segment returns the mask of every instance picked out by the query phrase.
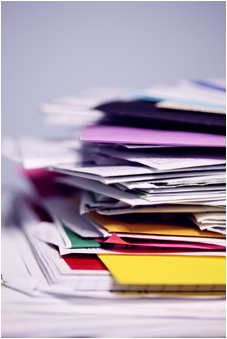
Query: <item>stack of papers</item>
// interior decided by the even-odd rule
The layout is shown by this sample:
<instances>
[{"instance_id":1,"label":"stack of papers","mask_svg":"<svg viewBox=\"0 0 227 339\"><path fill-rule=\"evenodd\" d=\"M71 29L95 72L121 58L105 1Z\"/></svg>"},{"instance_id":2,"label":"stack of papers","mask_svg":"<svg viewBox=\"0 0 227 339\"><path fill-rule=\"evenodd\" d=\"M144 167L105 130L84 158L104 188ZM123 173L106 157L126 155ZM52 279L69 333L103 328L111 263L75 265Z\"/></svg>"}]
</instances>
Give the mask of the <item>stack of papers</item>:
<instances>
[{"instance_id":1,"label":"stack of papers","mask_svg":"<svg viewBox=\"0 0 227 339\"><path fill-rule=\"evenodd\" d=\"M15 193L12 197L12 207L5 223L9 228L2 227L5 244L5 253L9 253L9 246L18 258L17 278L4 260L2 276L3 285L40 298L64 298L65 308L69 307L68 298L88 298L92 301L107 300L110 306L113 299L124 308L129 322L131 318L129 308L139 302L148 305L150 298L165 300L172 298L173 302L186 298L186 304L203 297L211 302L209 310L214 309L212 302L222 299L225 294L226 208L225 111L225 83L218 79L202 81L182 81L175 87L157 86L144 90L118 90L102 89L85 91L77 95L58 99L40 106L47 123L68 124L76 127L66 139L43 139L31 137L23 137L16 140L9 138L3 140L2 154L21 164L20 173L31 185L31 193ZM217 306L216 318L222 322L221 308ZM112 313L104 307L99 312L111 317ZM141 332L142 323L138 323L137 335L150 334ZM86 336L87 332L74 325L80 335ZM14 333L6 326L5 331L7 335ZM160 325L158 336L165 335ZM188 316L187 306L182 306ZM26 266L29 276L24 273ZM144 324L150 327L143 317ZM126 336L134 332L126 332ZM16 264L11 260L12 267Z\"/></svg>"}]
</instances>

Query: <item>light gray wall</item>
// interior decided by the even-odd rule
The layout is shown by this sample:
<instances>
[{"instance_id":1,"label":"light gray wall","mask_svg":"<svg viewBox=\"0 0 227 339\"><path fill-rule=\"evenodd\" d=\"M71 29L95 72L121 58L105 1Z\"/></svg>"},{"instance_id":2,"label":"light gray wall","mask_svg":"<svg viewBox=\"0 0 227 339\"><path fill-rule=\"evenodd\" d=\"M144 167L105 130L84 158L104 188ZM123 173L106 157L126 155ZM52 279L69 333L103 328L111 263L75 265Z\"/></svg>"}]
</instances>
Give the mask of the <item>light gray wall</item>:
<instances>
[{"instance_id":1,"label":"light gray wall","mask_svg":"<svg viewBox=\"0 0 227 339\"><path fill-rule=\"evenodd\" d=\"M72 93L81 88L96 86L116 86L145 87L158 82L170 84L181 78L223 77L225 73L225 2L212 1L208 2L140 2L13 2L2 1L2 136L37 135L63 135L67 129L58 127L44 127L37 110L39 104L47 100ZM20 184L15 174L15 164L3 158L2 165L2 184Z\"/></svg>"}]
</instances>

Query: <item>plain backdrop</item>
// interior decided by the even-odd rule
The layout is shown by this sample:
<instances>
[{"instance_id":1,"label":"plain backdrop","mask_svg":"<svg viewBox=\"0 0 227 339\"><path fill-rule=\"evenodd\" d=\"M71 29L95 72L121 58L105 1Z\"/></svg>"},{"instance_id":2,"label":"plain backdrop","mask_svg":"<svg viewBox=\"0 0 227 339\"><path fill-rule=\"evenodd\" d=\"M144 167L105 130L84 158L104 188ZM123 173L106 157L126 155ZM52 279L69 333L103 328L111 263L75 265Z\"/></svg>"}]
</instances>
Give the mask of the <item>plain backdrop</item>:
<instances>
[{"instance_id":1,"label":"plain backdrop","mask_svg":"<svg viewBox=\"0 0 227 339\"><path fill-rule=\"evenodd\" d=\"M44 126L38 111L39 104L48 100L73 93L79 89L100 86L119 86L143 88L156 83L174 84L179 78L196 79L225 76L226 45L225 28L226 5L224 1L160 2L153 1L113 2L98 1L86 2L22 1L16 2L1 1L2 29L2 137L7 136L16 137L22 135L47 136L60 136L67 135L67 127ZM16 165L3 157L2 164L2 184L4 188L15 185L19 187L25 185L17 175Z\"/></svg>"}]
</instances>

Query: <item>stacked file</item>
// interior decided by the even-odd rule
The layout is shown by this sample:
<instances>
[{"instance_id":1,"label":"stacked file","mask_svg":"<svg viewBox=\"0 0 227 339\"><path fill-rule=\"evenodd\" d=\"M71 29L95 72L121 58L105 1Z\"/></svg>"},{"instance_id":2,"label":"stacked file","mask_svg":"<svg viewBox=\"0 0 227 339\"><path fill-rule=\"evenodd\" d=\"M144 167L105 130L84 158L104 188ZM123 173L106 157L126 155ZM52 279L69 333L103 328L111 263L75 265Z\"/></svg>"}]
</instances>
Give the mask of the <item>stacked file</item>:
<instances>
[{"instance_id":1,"label":"stacked file","mask_svg":"<svg viewBox=\"0 0 227 339\"><path fill-rule=\"evenodd\" d=\"M158 86L145 90L112 90L104 89L81 92L77 95L58 99L42 105L40 109L47 123L71 125L72 129L70 137L55 140L26 137L15 140L8 138L3 141L3 154L23 164L20 173L32 184L33 189L29 195L18 193L13 200L13 215L30 244L39 265L50 286L58 286L59 293L73 293L77 291L176 292L209 292L216 293L225 291L225 251L226 247L225 178L226 161L225 156L225 83L221 80L183 81L174 87ZM14 237L19 241L20 236L16 231ZM24 253L24 261L28 263L29 259Z\"/></svg>"}]
</instances>

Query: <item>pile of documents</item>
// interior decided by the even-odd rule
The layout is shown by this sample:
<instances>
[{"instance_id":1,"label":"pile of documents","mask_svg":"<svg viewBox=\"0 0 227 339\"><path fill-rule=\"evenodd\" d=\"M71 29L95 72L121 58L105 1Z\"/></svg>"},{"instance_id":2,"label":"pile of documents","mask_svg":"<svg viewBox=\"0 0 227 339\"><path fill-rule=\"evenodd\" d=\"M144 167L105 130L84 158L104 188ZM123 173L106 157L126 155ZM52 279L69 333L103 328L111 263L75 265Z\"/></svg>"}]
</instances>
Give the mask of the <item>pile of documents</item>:
<instances>
[{"instance_id":1,"label":"pile of documents","mask_svg":"<svg viewBox=\"0 0 227 339\"><path fill-rule=\"evenodd\" d=\"M10 212L7 216L3 230L5 257L2 274L3 285L43 298L64 298L65 307L72 307L67 298L88 298L94 305L94 311L87 312L92 316L99 309L97 303L108 301L111 311L105 305L99 312L113 318L116 305L122 308L115 323L120 324L121 314L125 316L125 323L118 334L113 324L99 332L94 326L91 336L167 336L162 325L155 332L150 316L165 317L171 316L165 309L173 308L172 316L178 318L192 316L189 304L194 302L197 309L203 305L210 312L209 316L201 311L192 314L198 322L198 332L190 333L190 323L182 324L187 332L168 332L168 336L206 336L208 328L214 336L223 335L225 283L226 223L226 175L225 140L226 89L224 79L198 81L181 81L175 86L154 86L146 90L124 89L97 89L79 92L75 95L54 100L39 106L45 122L52 124L64 124L72 127L68 138L51 139L24 137L14 140L8 137L3 140L2 154L20 163L19 172L32 185L29 193L13 193ZM21 272L17 280L8 267L10 248L15 250ZM140 320L129 329L127 321L131 323L138 315L137 311L130 312L132 305L145 307L146 311L140 313ZM69 335L89 335L86 329L72 324ZM20 333L26 336L33 334L34 327L27 332L23 329ZM5 334L13 334L12 330L5 326ZM25 266L31 275L24 275ZM53 336L53 329L47 327ZM204 325L200 320L202 314Z\"/></svg>"}]
</instances>

